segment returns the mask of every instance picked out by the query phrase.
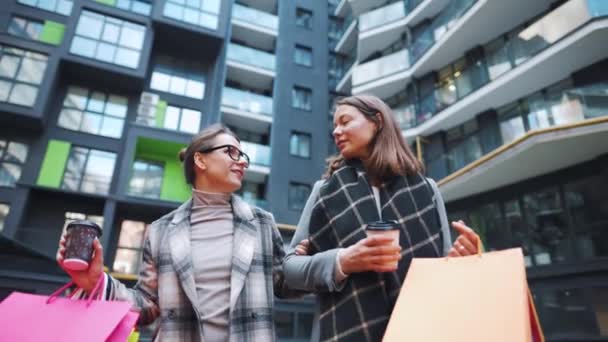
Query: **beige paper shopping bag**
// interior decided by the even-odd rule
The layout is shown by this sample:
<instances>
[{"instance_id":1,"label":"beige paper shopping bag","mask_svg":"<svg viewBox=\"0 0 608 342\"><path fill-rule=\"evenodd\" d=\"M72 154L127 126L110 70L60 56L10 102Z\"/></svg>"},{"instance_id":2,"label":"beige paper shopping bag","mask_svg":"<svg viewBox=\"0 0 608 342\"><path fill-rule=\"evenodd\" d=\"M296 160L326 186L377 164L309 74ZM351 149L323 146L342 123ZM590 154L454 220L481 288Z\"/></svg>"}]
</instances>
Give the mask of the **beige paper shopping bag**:
<instances>
[{"instance_id":1,"label":"beige paper shopping bag","mask_svg":"<svg viewBox=\"0 0 608 342\"><path fill-rule=\"evenodd\" d=\"M384 336L383 342L445 342L545 342L528 288L523 254L520 248L471 256L454 258L414 258L412 262Z\"/></svg>"}]
</instances>

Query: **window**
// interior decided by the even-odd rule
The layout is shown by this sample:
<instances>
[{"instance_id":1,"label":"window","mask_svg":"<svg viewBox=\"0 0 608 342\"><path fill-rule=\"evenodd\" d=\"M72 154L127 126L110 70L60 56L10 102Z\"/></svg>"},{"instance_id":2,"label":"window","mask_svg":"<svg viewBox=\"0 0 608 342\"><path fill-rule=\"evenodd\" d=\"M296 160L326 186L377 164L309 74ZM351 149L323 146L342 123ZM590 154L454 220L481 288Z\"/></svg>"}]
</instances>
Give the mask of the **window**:
<instances>
[{"instance_id":1,"label":"window","mask_svg":"<svg viewBox=\"0 0 608 342\"><path fill-rule=\"evenodd\" d=\"M143 15L148 16L151 11L151 5L150 1L134 0L116 0L115 6L122 9Z\"/></svg>"},{"instance_id":2,"label":"window","mask_svg":"<svg viewBox=\"0 0 608 342\"><path fill-rule=\"evenodd\" d=\"M309 134L296 132L292 132L290 140L290 155L297 156L306 158L310 158L311 152L310 154L311 146L311 135Z\"/></svg>"},{"instance_id":3,"label":"window","mask_svg":"<svg viewBox=\"0 0 608 342\"><path fill-rule=\"evenodd\" d=\"M26 160L28 152L28 146L22 143L14 142L15 141L0 140L0 186L13 187L19 179L21 175L22 168Z\"/></svg>"},{"instance_id":4,"label":"window","mask_svg":"<svg viewBox=\"0 0 608 342\"><path fill-rule=\"evenodd\" d=\"M122 135L124 122L127 112L127 98L121 96L95 91L80 87L70 86L65 97L62 110L58 119L58 126L68 129L78 131L115 138L120 138Z\"/></svg>"},{"instance_id":5,"label":"window","mask_svg":"<svg viewBox=\"0 0 608 342\"><path fill-rule=\"evenodd\" d=\"M303 209L311 190L310 186L305 184L295 183L290 183L288 193L288 203L289 209L296 210L301 210Z\"/></svg>"},{"instance_id":6,"label":"window","mask_svg":"<svg viewBox=\"0 0 608 342\"><path fill-rule=\"evenodd\" d=\"M150 82L150 88L160 91L193 98L198 99L203 99L205 90L204 75L204 69L202 65L197 63L190 63L172 58L168 57L160 57L155 65Z\"/></svg>"},{"instance_id":7,"label":"window","mask_svg":"<svg viewBox=\"0 0 608 342\"><path fill-rule=\"evenodd\" d=\"M295 86L292 90L292 107L299 109L310 111L312 110L312 90L308 88L301 87Z\"/></svg>"},{"instance_id":8,"label":"window","mask_svg":"<svg viewBox=\"0 0 608 342\"><path fill-rule=\"evenodd\" d=\"M100 61L118 65L134 69L138 67L145 36L146 30L145 26L99 14L88 11L83 11L76 28L76 32L70 48L70 52L77 55L95 59Z\"/></svg>"},{"instance_id":9,"label":"window","mask_svg":"<svg viewBox=\"0 0 608 342\"><path fill-rule=\"evenodd\" d=\"M129 195L152 198L160 198L161 190L164 169L163 165L157 162L151 162L143 160L134 160L132 172L128 192Z\"/></svg>"},{"instance_id":10,"label":"window","mask_svg":"<svg viewBox=\"0 0 608 342\"><path fill-rule=\"evenodd\" d=\"M18 0L18 3L29 6L40 8L40 9L65 15L67 16L71 14L73 4L73 0Z\"/></svg>"},{"instance_id":11,"label":"window","mask_svg":"<svg viewBox=\"0 0 608 342\"><path fill-rule=\"evenodd\" d=\"M128 220L123 220L121 226L116 253L113 265L113 271L126 274L137 274L139 270L142 254L145 234L149 225L144 222Z\"/></svg>"},{"instance_id":12,"label":"window","mask_svg":"<svg viewBox=\"0 0 608 342\"><path fill-rule=\"evenodd\" d=\"M221 0L167 0L164 8L163 15L166 17L190 24L214 30L218 28L218 17L220 10Z\"/></svg>"},{"instance_id":13,"label":"window","mask_svg":"<svg viewBox=\"0 0 608 342\"><path fill-rule=\"evenodd\" d=\"M313 14L312 11L300 8L296 8L296 25L308 29L312 29L312 18Z\"/></svg>"},{"instance_id":14,"label":"window","mask_svg":"<svg viewBox=\"0 0 608 342\"><path fill-rule=\"evenodd\" d=\"M34 40L39 40L43 28L43 24L42 22L15 16L11 18L8 29L8 33L22 38Z\"/></svg>"},{"instance_id":15,"label":"window","mask_svg":"<svg viewBox=\"0 0 608 342\"><path fill-rule=\"evenodd\" d=\"M181 108L173 106L168 106L166 112L164 120L164 128L195 134L199 132L200 130L201 112L185 108Z\"/></svg>"},{"instance_id":16,"label":"window","mask_svg":"<svg viewBox=\"0 0 608 342\"><path fill-rule=\"evenodd\" d=\"M3 229L5 220L9 213L10 209L9 205L2 203L0 203L0 233Z\"/></svg>"},{"instance_id":17,"label":"window","mask_svg":"<svg viewBox=\"0 0 608 342\"><path fill-rule=\"evenodd\" d=\"M36 100L39 86L42 82L44 73L47 65L47 56L29 51L11 47L0 44L0 102L6 102L23 106L32 107Z\"/></svg>"},{"instance_id":18,"label":"window","mask_svg":"<svg viewBox=\"0 0 608 342\"><path fill-rule=\"evenodd\" d=\"M310 67L312 66L312 50L311 48L299 45L295 45L294 56L294 62L297 64Z\"/></svg>"},{"instance_id":19,"label":"window","mask_svg":"<svg viewBox=\"0 0 608 342\"><path fill-rule=\"evenodd\" d=\"M76 147L72 146L65 169L61 188L64 189L96 194L107 194L109 190L112 178L116 157L115 153L108 152L80 147Z\"/></svg>"}]
</instances>

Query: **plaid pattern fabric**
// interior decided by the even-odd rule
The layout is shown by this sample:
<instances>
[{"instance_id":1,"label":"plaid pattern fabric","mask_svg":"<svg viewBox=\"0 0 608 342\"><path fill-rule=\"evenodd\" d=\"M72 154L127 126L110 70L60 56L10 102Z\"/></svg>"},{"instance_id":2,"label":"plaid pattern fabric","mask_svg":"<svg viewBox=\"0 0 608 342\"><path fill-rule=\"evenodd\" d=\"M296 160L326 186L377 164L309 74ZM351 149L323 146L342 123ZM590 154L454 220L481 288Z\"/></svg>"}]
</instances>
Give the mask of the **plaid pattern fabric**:
<instances>
[{"instance_id":1,"label":"plaid pattern fabric","mask_svg":"<svg viewBox=\"0 0 608 342\"><path fill-rule=\"evenodd\" d=\"M190 231L190 222L191 200L155 222L150 227L144 244L142 268L135 289L129 289L112 277L106 291L110 300L130 300L140 312L140 324L148 324L159 318L160 322L155 341L203 341L196 305L197 299L191 256ZM284 257L283 242L272 215L258 208L251 207L237 196L233 196L232 203L234 218L234 244L232 260L230 306L230 341L275 341L275 334L272 316L274 295L280 297L299 295L286 289L283 278L282 263Z\"/></svg>"},{"instance_id":2,"label":"plaid pattern fabric","mask_svg":"<svg viewBox=\"0 0 608 342\"><path fill-rule=\"evenodd\" d=\"M320 321L320 341L364 341L373 342L381 340L401 286L413 257L437 257L442 255L442 238L432 190L422 175L396 177L379 189L382 216L383 220L396 220L400 228L400 242L403 257L397 271L388 273L365 272L350 274L342 291L318 293L321 304ZM335 172L320 189L320 196L312 210L310 228L311 254L339 247L347 247L366 237L365 228L367 223L379 220L378 212L372 191L360 164L356 162L351 162Z\"/></svg>"}]
</instances>

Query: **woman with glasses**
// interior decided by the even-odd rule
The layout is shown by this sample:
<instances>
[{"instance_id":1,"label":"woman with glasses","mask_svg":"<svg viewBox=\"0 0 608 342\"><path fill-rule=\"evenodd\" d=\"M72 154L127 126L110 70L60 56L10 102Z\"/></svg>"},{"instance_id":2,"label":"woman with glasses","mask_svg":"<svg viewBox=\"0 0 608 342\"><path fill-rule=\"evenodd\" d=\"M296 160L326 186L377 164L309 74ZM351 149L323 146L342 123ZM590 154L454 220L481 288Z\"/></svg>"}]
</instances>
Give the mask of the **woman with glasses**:
<instances>
[{"instance_id":1,"label":"woman with glasses","mask_svg":"<svg viewBox=\"0 0 608 342\"><path fill-rule=\"evenodd\" d=\"M151 224L145 238L142 264L137 284L132 290L103 271L103 253L101 244L96 240L94 244L94 257L88 270L78 272L63 268L84 292L91 290L99 279L103 277L106 299L130 301L140 313L139 324L148 324L160 317L160 324L156 333L156 341L273 341L275 337L272 317L274 296L283 297L295 295L286 289L282 269L284 254L282 239L271 214L246 203L233 193L241 187L245 170L249 165L249 157L242 151L238 137L226 127L213 124L194 137L190 145L179 153L179 157L183 163L185 178L192 187L192 197L178 208ZM65 240L62 236L56 260L63 267Z\"/></svg>"}]
</instances>

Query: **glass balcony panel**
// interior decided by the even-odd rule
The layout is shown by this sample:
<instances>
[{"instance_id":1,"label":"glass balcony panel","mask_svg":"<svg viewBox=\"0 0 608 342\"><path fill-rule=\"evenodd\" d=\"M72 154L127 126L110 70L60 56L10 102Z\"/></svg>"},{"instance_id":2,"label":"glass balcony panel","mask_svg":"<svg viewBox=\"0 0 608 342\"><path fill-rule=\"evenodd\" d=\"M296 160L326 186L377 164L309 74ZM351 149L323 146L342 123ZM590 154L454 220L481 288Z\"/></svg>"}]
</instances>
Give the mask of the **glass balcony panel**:
<instances>
[{"instance_id":1,"label":"glass balcony panel","mask_svg":"<svg viewBox=\"0 0 608 342\"><path fill-rule=\"evenodd\" d=\"M227 58L234 61L245 64L273 71L275 70L276 60L274 55L267 52L236 44L230 43L228 47Z\"/></svg>"},{"instance_id":2,"label":"glass balcony panel","mask_svg":"<svg viewBox=\"0 0 608 342\"><path fill-rule=\"evenodd\" d=\"M262 145L244 141L241 142L241 147L246 154L250 157L250 162L252 165L267 166L271 166L271 159L270 146Z\"/></svg>"},{"instance_id":3,"label":"glass balcony panel","mask_svg":"<svg viewBox=\"0 0 608 342\"><path fill-rule=\"evenodd\" d=\"M222 98L222 105L245 111L272 116L273 112L273 98L234 88L224 87Z\"/></svg>"},{"instance_id":4,"label":"glass balcony panel","mask_svg":"<svg viewBox=\"0 0 608 342\"><path fill-rule=\"evenodd\" d=\"M372 29L379 26L384 25L397 20L406 16L405 7L405 3L402 1L398 1L394 3L377 9L363 14L359 18L359 28L360 32Z\"/></svg>"},{"instance_id":5,"label":"glass balcony panel","mask_svg":"<svg viewBox=\"0 0 608 342\"><path fill-rule=\"evenodd\" d=\"M235 3L233 6L233 18L247 22L258 26L262 26L274 30L278 30L278 18L274 15L252 8L241 5Z\"/></svg>"},{"instance_id":6,"label":"glass balcony panel","mask_svg":"<svg viewBox=\"0 0 608 342\"><path fill-rule=\"evenodd\" d=\"M408 50L405 49L392 54L357 66L353 73L353 85L359 85L405 70L410 67L409 56Z\"/></svg>"}]
</instances>

